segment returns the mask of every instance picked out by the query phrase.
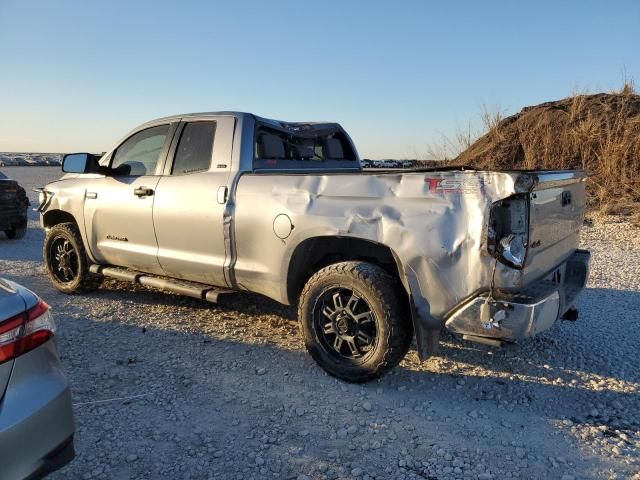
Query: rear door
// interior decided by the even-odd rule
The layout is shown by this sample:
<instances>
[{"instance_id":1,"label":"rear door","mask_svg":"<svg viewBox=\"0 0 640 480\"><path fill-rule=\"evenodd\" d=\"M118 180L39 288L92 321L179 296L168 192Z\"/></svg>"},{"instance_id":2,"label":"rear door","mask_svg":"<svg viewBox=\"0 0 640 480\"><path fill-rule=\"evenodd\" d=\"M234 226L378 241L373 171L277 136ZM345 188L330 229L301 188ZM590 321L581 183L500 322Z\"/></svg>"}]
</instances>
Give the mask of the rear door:
<instances>
[{"instance_id":1,"label":"rear door","mask_svg":"<svg viewBox=\"0 0 640 480\"><path fill-rule=\"evenodd\" d=\"M174 124L161 124L138 131L125 140L112 154L109 160L110 172L108 176L87 179L84 214L87 237L93 254L100 263L123 266L145 272L162 274L162 270L157 259L158 248L153 223L153 208L157 186L171 140L178 122Z\"/></svg>"},{"instance_id":2,"label":"rear door","mask_svg":"<svg viewBox=\"0 0 640 480\"><path fill-rule=\"evenodd\" d=\"M233 135L235 119L230 116L189 117L182 122L175 137L163 175L158 182L153 211L153 219L158 245L158 262L168 276L220 286L226 286L223 271L225 256L225 246L223 224L230 178Z\"/></svg>"}]
</instances>

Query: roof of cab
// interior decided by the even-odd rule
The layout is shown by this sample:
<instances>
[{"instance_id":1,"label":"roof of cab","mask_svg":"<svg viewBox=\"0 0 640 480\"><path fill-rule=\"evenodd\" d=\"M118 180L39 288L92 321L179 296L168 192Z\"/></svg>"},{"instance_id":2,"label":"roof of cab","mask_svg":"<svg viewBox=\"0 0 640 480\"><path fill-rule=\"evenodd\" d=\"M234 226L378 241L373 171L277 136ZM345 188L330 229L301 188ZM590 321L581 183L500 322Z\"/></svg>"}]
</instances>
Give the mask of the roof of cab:
<instances>
[{"instance_id":1,"label":"roof of cab","mask_svg":"<svg viewBox=\"0 0 640 480\"><path fill-rule=\"evenodd\" d=\"M174 115L162 117L148 121L143 125L151 124L155 124L159 122L172 121L177 121L191 117L221 116L222 115L226 116L243 117L249 116L258 121L275 125L290 124L305 124L309 125L318 124L323 124L334 123L332 122L292 122L266 118L248 112L230 111L217 111L213 112L199 112Z\"/></svg>"}]
</instances>

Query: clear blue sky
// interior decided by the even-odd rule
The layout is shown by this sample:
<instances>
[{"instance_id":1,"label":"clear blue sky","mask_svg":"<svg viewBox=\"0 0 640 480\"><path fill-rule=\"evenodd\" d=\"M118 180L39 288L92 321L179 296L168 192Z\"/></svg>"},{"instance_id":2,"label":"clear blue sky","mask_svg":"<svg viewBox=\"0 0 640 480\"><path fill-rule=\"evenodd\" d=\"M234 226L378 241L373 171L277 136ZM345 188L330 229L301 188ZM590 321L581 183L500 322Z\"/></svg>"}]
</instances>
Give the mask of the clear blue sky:
<instances>
[{"instance_id":1,"label":"clear blue sky","mask_svg":"<svg viewBox=\"0 0 640 480\"><path fill-rule=\"evenodd\" d=\"M408 157L424 152L427 145L477 117L481 105L499 106L511 114L526 105L563 97L576 89L609 90L619 87L626 76L640 83L640 1L457 2L344 0L338 1L119 1L0 0L0 151L102 151L111 147L125 132L140 123L159 116L196 111L240 110L285 120L327 120L340 122L351 134L363 158Z\"/></svg>"}]
</instances>

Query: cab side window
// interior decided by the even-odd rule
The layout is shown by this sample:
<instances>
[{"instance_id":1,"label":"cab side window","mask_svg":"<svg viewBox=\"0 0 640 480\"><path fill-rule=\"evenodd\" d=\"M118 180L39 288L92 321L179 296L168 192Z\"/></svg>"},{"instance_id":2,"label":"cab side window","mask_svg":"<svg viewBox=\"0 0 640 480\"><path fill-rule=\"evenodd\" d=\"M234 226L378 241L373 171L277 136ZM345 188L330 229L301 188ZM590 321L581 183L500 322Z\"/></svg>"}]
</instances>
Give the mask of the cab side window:
<instances>
[{"instance_id":1,"label":"cab side window","mask_svg":"<svg viewBox=\"0 0 640 480\"><path fill-rule=\"evenodd\" d=\"M160 125L146 129L135 134L130 137L123 143L119 146L114 155L111 165L111 169L115 170L117 175L130 176L154 175L164 145L169 131L170 125Z\"/></svg>"},{"instance_id":2,"label":"cab side window","mask_svg":"<svg viewBox=\"0 0 640 480\"><path fill-rule=\"evenodd\" d=\"M176 150L173 164L171 172L172 175L180 175L209 170L211 164L213 147L216 127L216 123L212 121L197 121L186 124L181 134Z\"/></svg>"}]
</instances>

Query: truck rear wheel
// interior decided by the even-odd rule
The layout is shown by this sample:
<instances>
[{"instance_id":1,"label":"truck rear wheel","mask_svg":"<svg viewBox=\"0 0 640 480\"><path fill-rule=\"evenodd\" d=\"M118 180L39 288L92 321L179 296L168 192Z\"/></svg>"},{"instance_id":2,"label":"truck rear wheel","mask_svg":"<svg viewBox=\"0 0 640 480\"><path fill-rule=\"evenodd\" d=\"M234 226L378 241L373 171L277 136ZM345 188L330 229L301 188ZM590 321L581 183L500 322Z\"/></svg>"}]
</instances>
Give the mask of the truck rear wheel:
<instances>
[{"instance_id":1,"label":"truck rear wheel","mask_svg":"<svg viewBox=\"0 0 640 480\"><path fill-rule=\"evenodd\" d=\"M81 293L97 289L101 282L101 278L89 272L89 264L80 233L76 225L72 223L62 223L54 226L46 233L43 249L43 256L49 278L56 289L66 294Z\"/></svg>"},{"instance_id":2,"label":"truck rear wheel","mask_svg":"<svg viewBox=\"0 0 640 480\"><path fill-rule=\"evenodd\" d=\"M298 315L307 350L316 362L330 374L349 382L364 382L381 376L400 362L408 350L412 337L412 329L408 313L401 300L398 285L394 278L378 266L364 262L351 261L334 264L321 269L309 279L300 297Z\"/></svg>"}]
</instances>

